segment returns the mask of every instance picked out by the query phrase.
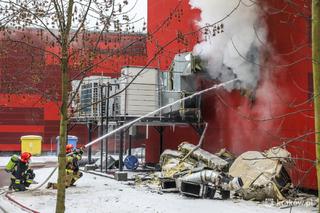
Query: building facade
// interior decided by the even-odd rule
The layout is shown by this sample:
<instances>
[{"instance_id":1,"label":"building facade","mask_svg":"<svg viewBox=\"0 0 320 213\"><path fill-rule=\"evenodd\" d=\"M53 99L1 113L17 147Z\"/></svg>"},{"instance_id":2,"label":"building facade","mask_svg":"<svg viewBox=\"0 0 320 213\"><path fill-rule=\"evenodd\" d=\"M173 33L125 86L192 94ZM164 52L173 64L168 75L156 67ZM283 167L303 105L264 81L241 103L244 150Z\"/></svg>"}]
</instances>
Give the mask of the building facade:
<instances>
[{"instance_id":1,"label":"building facade","mask_svg":"<svg viewBox=\"0 0 320 213\"><path fill-rule=\"evenodd\" d=\"M253 94L249 94L245 91L237 90L228 91L219 90L202 95L202 112L203 120L209 124L205 139L203 148L213 153L225 148L237 155L249 150L263 151L272 147L281 145L289 150L295 160L295 167L289 172L295 184L301 187L316 189L316 176L314 164L309 162L315 159L313 96L311 53L310 1L293 1L272 0L268 1L257 1L265 23L267 27L267 43L265 49L272 47L272 52L263 50L262 58L265 64L260 65L261 76L257 88ZM162 70L168 70L174 55L180 52L192 51L194 46L202 39L197 29L196 22L200 19L201 11L191 8L188 0L168 0L158 1L148 0L148 30L153 39L148 45L148 60L152 59L157 51L163 47L162 53L154 62L154 66L158 65ZM186 141L193 143L198 143L199 137L192 128L180 127L173 128L165 127L164 148L176 148L181 142ZM200 89L208 88L216 82L206 79L199 79L198 85ZM152 155L146 157L151 161L157 162L159 156L158 152L154 151ZM158 150L159 145L150 141L149 151ZM223 54L219 51L214 54ZM267 63L272 61L272 65Z\"/></svg>"},{"instance_id":2,"label":"building facade","mask_svg":"<svg viewBox=\"0 0 320 213\"><path fill-rule=\"evenodd\" d=\"M1 62L0 69L0 151L19 151L21 147L20 144L20 137L24 135L41 135L43 138L42 150L45 152L56 152L56 138L59 134L59 110L60 104L59 100L61 83L60 82L60 68L59 61L55 55L59 55L59 48L53 43L46 41L45 34L43 35L36 30L29 30L22 32L15 32L15 39L21 41L19 37L27 37L31 39L27 41L34 44L34 49L28 45L24 45L23 42L16 42L3 36L1 38L0 58ZM141 34L119 34L113 33L103 34L97 46L96 44L97 38L100 34L94 33L85 35L86 39L78 39L77 43L72 47L75 54L70 61L70 80L77 80L84 76L97 75L115 77L119 77L121 68L126 65L144 65L146 62L146 56L145 35ZM87 144L88 134L87 125L75 125L70 122L68 135L77 135L80 144ZM94 49L95 55L90 63L98 65L85 74L80 71L89 65L88 55L92 54Z\"/></svg>"}]
</instances>

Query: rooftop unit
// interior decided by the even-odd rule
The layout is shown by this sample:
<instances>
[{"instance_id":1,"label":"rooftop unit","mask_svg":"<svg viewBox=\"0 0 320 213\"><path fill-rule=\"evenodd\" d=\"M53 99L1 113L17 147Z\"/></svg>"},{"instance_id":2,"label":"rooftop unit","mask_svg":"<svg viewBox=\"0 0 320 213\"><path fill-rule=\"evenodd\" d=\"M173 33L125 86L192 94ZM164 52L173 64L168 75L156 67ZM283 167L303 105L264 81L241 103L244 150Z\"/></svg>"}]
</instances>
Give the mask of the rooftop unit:
<instances>
[{"instance_id":1,"label":"rooftop unit","mask_svg":"<svg viewBox=\"0 0 320 213\"><path fill-rule=\"evenodd\" d=\"M162 82L164 82L164 86L161 92L161 107L185 97L191 95L196 92L196 74L200 69L196 62L196 58L189 52L185 52L187 53L182 53L175 56L170 69L167 73L163 73L162 78ZM181 103L165 109L161 113L163 114L173 116L177 118L181 118L183 120L190 118L190 119L194 120L195 118L200 119L200 108L201 98L202 97L198 96L191 99L186 100Z\"/></svg>"},{"instance_id":2,"label":"rooftop unit","mask_svg":"<svg viewBox=\"0 0 320 213\"><path fill-rule=\"evenodd\" d=\"M159 107L159 97L158 82L159 74L157 69L145 68L139 75L138 74L144 67L128 67L123 68L121 72L121 77L119 80L120 90L127 89L119 94L120 115L125 116L140 116L148 113L155 110ZM136 79L131 83L131 82L136 75L137 75Z\"/></svg>"},{"instance_id":3,"label":"rooftop unit","mask_svg":"<svg viewBox=\"0 0 320 213\"><path fill-rule=\"evenodd\" d=\"M109 83L114 83L117 81L109 77L97 76L92 76L84 78L79 88L80 80L73 81L72 84L73 94L77 94L75 98L72 105L75 110L78 111L74 116L77 117L100 117L101 115L105 115L106 105L106 100L101 101L101 85L102 87L102 94L104 99L106 96L106 91L105 86ZM113 115L113 108L114 100L110 98L109 103L109 115ZM102 113L101 110L101 102L102 104ZM78 86L79 90L77 91Z\"/></svg>"},{"instance_id":4,"label":"rooftop unit","mask_svg":"<svg viewBox=\"0 0 320 213\"><path fill-rule=\"evenodd\" d=\"M72 81L74 93L77 87L80 88L76 98L73 103L73 107L79 112L73 117L80 118L90 118L99 120L101 116L115 119L141 116L156 110L160 107L165 106L183 98L190 96L196 92L196 73L198 70L195 57L190 53L183 53L175 56L170 69L168 72L159 72L158 69L131 66L123 67L121 71L121 77L117 79L112 79L108 77L94 76L85 78L79 87L80 81ZM197 96L193 98L186 100L180 103L164 109L155 115L168 118L171 120L179 122L196 122L200 121L200 109L201 97ZM101 108L101 91L103 97L119 93L111 98L107 102L106 98L102 103L102 111ZM109 103L109 108L108 115L106 112L106 103Z\"/></svg>"}]
</instances>

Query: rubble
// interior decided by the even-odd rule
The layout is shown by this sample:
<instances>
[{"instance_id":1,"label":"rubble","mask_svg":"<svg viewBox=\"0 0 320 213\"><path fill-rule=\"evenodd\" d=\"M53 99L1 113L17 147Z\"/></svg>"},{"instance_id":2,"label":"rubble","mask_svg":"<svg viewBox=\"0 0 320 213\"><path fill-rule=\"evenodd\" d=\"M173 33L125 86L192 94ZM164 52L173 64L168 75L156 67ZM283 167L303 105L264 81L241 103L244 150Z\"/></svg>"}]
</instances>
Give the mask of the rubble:
<instances>
[{"instance_id":1,"label":"rubble","mask_svg":"<svg viewBox=\"0 0 320 213\"><path fill-rule=\"evenodd\" d=\"M162 191L169 192L177 192L178 190L175 179L171 178L162 178L161 181L161 185Z\"/></svg>"},{"instance_id":2,"label":"rubble","mask_svg":"<svg viewBox=\"0 0 320 213\"><path fill-rule=\"evenodd\" d=\"M228 162L225 160L200 148L196 149L195 150L196 146L195 145L185 142L184 142L179 145L178 149L182 154L187 155L190 151L190 157L198 161L202 161L207 167L212 169L215 170L222 170L228 166Z\"/></svg>"},{"instance_id":3,"label":"rubble","mask_svg":"<svg viewBox=\"0 0 320 213\"><path fill-rule=\"evenodd\" d=\"M234 162L231 166L229 170L229 174L234 177L240 177L243 181L244 184L240 193L243 198L247 200L257 200L259 201L264 200L267 198L271 198L277 200L284 200L285 198L284 191L291 186L291 181L289 176L284 166L285 165L289 165L291 161L291 157L290 153L283 149L279 148L271 148L265 152L251 151L246 152L239 156Z\"/></svg>"},{"instance_id":4,"label":"rubble","mask_svg":"<svg viewBox=\"0 0 320 213\"><path fill-rule=\"evenodd\" d=\"M188 171L191 170L197 166L197 162L196 160L188 159L181 161L183 157L183 155L181 152L172 150L165 150L160 157L160 165L162 170L162 174L164 178L172 178L177 174L184 171Z\"/></svg>"},{"instance_id":5,"label":"rubble","mask_svg":"<svg viewBox=\"0 0 320 213\"><path fill-rule=\"evenodd\" d=\"M231 165L234 161L236 158L233 154L224 148L222 148L219 152L215 153L215 155L223 159L228 162L229 165Z\"/></svg>"},{"instance_id":6,"label":"rubble","mask_svg":"<svg viewBox=\"0 0 320 213\"><path fill-rule=\"evenodd\" d=\"M292 184L286 168L292 164L291 155L288 151L275 147L264 152L252 151L245 152L237 158L225 149L222 149L214 155L190 143L184 142L178 146L178 151L170 150L165 150L160 158L160 165L162 169L161 187L162 191L171 192L179 192L185 195L206 198L212 198L217 190L223 199L230 197L230 191L235 191L237 195L246 200L251 200L262 201L269 198L279 201L285 200L286 195Z\"/></svg>"},{"instance_id":7,"label":"rubble","mask_svg":"<svg viewBox=\"0 0 320 213\"><path fill-rule=\"evenodd\" d=\"M164 192L175 192L180 191L182 194L190 196L206 198L213 198L216 191L218 190L223 198L227 198L230 197L230 190L239 189L242 185L241 179L231 177L222 171L229 167L229 162L194 145L184 142L178 146L178 151L168 150L164 151L160 158L160 163L162 170L161 187ZM221 152L221 154L227 152Z\"/></svg>"},{"instance_id":8,"label":"rubble","mask_svg":"<svg viewBox=\"0 0 320 213\"><path fill-rule=\"evenodd\" d=\"M297 202L303 202L317 204L312 199L304 200L296 196L297 192L293 187L287 169L294 164L290 153L286 150L278 147L274 147L264 152L254 151L247 151L236 158L232 153L225 149L221 149L218 153L212 154L200 148L200 142L197 146L184 142L179 145L178 150L165 150L160 157L161 172L157 173L153 172L148 174L148 177L135 175L135 185L143 185L153 190L158 190L161 186L161 193L166 192L175 192L187 196L210 199L220 199L239 198L246 200L262 201L267 202L273 201L274 205L281 205L285 206L286 201Z\"/></svg>"}]
</instances>

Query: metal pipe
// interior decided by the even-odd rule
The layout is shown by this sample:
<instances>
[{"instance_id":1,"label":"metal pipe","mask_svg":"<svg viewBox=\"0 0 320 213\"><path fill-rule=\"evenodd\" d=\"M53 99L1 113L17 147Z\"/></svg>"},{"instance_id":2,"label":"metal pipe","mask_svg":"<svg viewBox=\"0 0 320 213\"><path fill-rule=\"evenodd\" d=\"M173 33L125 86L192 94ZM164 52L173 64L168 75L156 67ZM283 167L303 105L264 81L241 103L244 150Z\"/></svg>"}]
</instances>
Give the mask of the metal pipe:
<instances>
[{"instance_id":1,"label":"metal pipe","mask_svg":"<svg viewBox=\"0 0 320 213\"><path fill-rule=\"evenodd\" d=\"M106 132L108 132L109 118L109 98L107 98L106 111ZM108 163L108 138L106 138L105 145L105 150L106 154L105 159L105 164L106 174L108 169L108 167L107 169ZM110 84L108 81L107 86L107 97L111 96L110 95Z\"/></svg>"},{"instance_id":2,"label":"metal pipe","mask_svg":"<svg viewBox=\"0 0 320 213\"><path fill-rule=\"evenodd\" d=\"M103 87L104 87L101 83L100 88L100 101L101 99L100 106L100 123L101 121L100 128L100 135L103 136L104 134L103 124L104 120L103 115ZM103 141L101 141L100 146L100 152L101 150L100 157L100 162L101 160L100 166L100 170L102 173L103 165Z\"/></svg>"},{"instance_id":3,"label":"metal pipe","mask_svg":"<svg viewBox=\"0 0 320 213\"><path fill-rule=\"evenodd\" d=\"M133 121L129 122L110 132L100 137L85 145L85 147L89 147L103 139L108 137L113 134L125 128L130 126L144 118L151 116L160 111L164 109L172 106L186 100L191 99L194 97L210 91L216 89L220 88L224 86L234 82L238 80L239 79L232 79L234 80L227 81L227 82L212 86L212 87L202 90L191 95L187 97L185 97L167 105L159 108L138 118L134 119Z\"/></svg>"},{"instance_id":4,"label":"metal pipe","mask_svg":"<svg viewBox=\"0 0 320 213\"><path fill-rule=\"evenodd\" d=\"M122 171L123 171L123 146L124 136L124 132L122 129L120 132L120 144L119 159L119 170Z\"/></svg>"},{"instance_id":5,"label":"metal pipe","mask_svg":"<svg viewBox=\"0 0 320 213\"><path fill-rule=\"evenodd\" d=\"M201 147L204 139L204 136L207 130L208 124L209 123L205 123L205 128L200 138L198 145L191 150L181 161L181 162L185 160L187 158L196 150Z\"/></svg>"},{"instance_id":6,"label":"metal pipe","mask_svg":"<svg viewBox=\"0 0 320 213\"><path fill-rule=\"evenodd\" d=\"M216 185L219 182L220 178L219 179L220 173L212 170L203 170L203 171L195 173L193 173L182 178L183 181L185 181L197 183L204 183L202 184L212 183Z\"/></svg>"},{"instance_id":7,"label":"metal pipe","mask_svg":"<svg viewBox=\"0 0 320 213\"><path fill-rule=\"evenodd\" d=\"M159 152L160 156L159 154L160 157L163 151L163 129L164 129L161 125L159 130L160 138L160 150L159 148L160 154Z\"/></svg>"},{"instance_id":8,"label":"metal pipe","mask_svg":"<svg viewBox=\"0 0 320 213\"><path fill-rule=\"evenodd\" d=\"M243 185L242 179L239 177L229 177L227 178L222 176L222 173L212 170L203 170L203 171L190 174L185 176L181 178L181 181L185 181L190 182L204 184L212 183L213 185L221 187L222 189L230 191L231 190L239 190Z\"/></svg>"},{"instance_id":9,"label":"metal pipe","mask_svg":"<svg viewBox=\"0 0 320 213\"><path fill-rule=\"evenodd\" d=\"M93 123L89 122L87 128L88 126L88 141L89 143L92 139L92 124ZM88 159L90 165L92 161L92 147L90 146L88 150Z\"/></svg>"},{"instance_id":10,"label":"metal pipe","mask_svg":"<svg viewBox=\"0 0 320 213\"><path fill-rule=\"evenodd\" d=\"M130 156L132 153L132 136L133 135L129 134L129 146L128 155Z\"/></svg>"}]
</instances>

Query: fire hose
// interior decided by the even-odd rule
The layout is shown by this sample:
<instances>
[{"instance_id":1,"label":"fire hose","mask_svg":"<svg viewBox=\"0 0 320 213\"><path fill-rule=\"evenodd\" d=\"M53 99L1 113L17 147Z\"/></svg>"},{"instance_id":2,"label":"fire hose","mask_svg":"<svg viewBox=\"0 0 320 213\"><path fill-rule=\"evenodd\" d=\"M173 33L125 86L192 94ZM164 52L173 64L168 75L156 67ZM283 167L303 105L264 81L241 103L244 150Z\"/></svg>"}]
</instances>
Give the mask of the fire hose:
<instances>
[{"instance_id":1,"label":"fire hose","mask_svg":"<svg viewBox=\"0 0 320 213\"><path fill-rule=\"evenodd\" d=\"M23 210L27 210L29 212L35 213L39 213L39 211L34 210L28 207L12 198L9 194L11 194L14 192L6 192L5 195L6 198L10 201L21 207Z\"/></svg>"}]
</instances>

